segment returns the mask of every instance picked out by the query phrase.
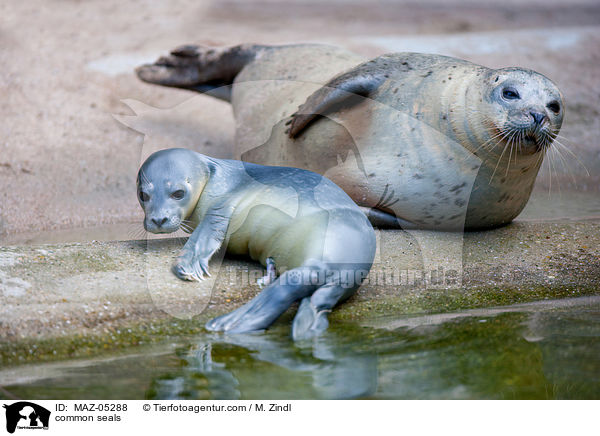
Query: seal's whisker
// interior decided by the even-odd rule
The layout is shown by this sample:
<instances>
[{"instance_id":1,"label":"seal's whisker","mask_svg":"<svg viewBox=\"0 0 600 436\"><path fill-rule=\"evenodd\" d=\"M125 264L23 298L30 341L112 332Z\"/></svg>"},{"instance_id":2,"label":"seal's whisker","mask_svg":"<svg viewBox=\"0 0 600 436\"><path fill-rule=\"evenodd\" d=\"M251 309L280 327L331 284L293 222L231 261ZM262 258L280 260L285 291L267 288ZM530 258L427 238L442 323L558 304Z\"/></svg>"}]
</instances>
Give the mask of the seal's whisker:
<instances>
[{"instance_id":1,"label":"seal's whisker","mask_svg":"<svg viewBox=\"0 0 600 436\"><path fill-rule=\"evenodd\" d=\"M573 145L576 145L576 143L568 138L556 132L551 132L550 135L551 135L553 139L560 138L560 139L569 143Z\"/></svg>"},{"instance_id":2,"label":"seal's whisker","mask_svg":"<svg viewBox=\"0 0 600 436\"><path fill-rule=\"evenodd\" d=\"M547 159L545 159L546 164L548 167L548 179L549 181L548 198L551 198L552 190L552 173L554 168L553 166L553 162L552 155L550 152L547 157Z\"/></svg>"},{"instance_id":3,"label":"seal's whisker","mask_svg":"<svg viewBox=\"0 0 600 436\"><path fill-rule=\"evenodd\" d=\"M489 149L485 146L493 140L497 138L496 137L500 135L501 134L499 134L489 139L483 143L478 146L473 152L474 155L477 155L477 152L483 148L490 151L494 149L501 141L501 139L497 141L495 145ZM466 161L469 157L465 157L462 161ZM487 156L482 159L487 160ZM481 156L477 156L480 157L481 159Z\"/></svg>"},{"instance_id":4,"label":"seal's whisker","mask_svg":"<svg viewBox=\"0 0 600 436\"><path fill-rule=\"evenodd\" d=\"M554 153L550 153L549 155L550 159L550 163L554 173L554 175L556 178L557 185L558 189L559 197L561 194L560 179L556 167L555 162L555 158Z\"/></svg>"},{"instance_id":5,"label":"seal's whisker","mask_svg":"<svg viewBox=\"0 0 600 436\"><path fill-rule=\"evenodd\" d=\"M537 168L541 168L539 167L543 166L543 161L544 153L539 153L534 165Z\"/></svg>"},{"instance_id":6,"label":"seal's whisker","mask_svg":"<svg viewBox=\"0 0 600 436\"><path fill-rule=\"evenodd\" d=\"M500 131L491 137L486 141L482 144L482 146L488 144L495 139L501 136L504 136L505 134L506 133L502 130Z\"/></svg>"},{"instance_id":7,"label":"seal's whisker","mask_svg":"<svg viewBox=\"0 0 600 436\"><path fill-rule=\"evenodd\" d=\"M477 147L474 151L474 153L485 147L495 139L504 134L504 132L502 131L498 131L498 133L497 133L485 141ZM488 128L490 128L490 130L496 128L490 122Z\"/></svg>"},{"instance_id":8,"label":"seal's whisker","mask_svg":"<svg viewBox=\"0 0 600 436\"><path fill-rule=\"evenodd\" d=\"M504 147L502 152L495 167L489 182L491 184L492 181L494 177L496 171L499 165L506 150L508 145L508 142ZM510 142L510 137L509 140ZM514 135L514 132L513 133Z\"/></svg>"},{"instance_id":9,"label":"seal's whisker","mask_svg":"<svg viewBox=\"0 0 600 436\"><path fill-rule=\"evenodd\" d=\"M568 153L581 165L586 172L588 176L590 175L589 171L585 165L576 153L569 147L562 143L559 139L555 138L552 144L553 145L555 145L557 149L559 148Z\"/></svg>"},{"instance_id":10,"label":"seal's whisker","mask_svg":"<svg viewBox=\"0 0 600 436\"><path fill-rule=\"evenodd\" d=\"M549 189L548 194L549 198L551 197L552 189L552 170L551 157L550 154L546 160L548 168L549 180Z\"/></svg>"},{"instance_id":11,"label":"seal's whisker","mask_svg":"<svg viewBox=\"0 0 600 436\"><path fill-rule=\"evenodd\" d=\"M141 230L136 234L134 235L133 239L140 240L144 240L148 239L148 235L146 231Z\"/></svg>"},{"instance_id":12,"label":"seal's whisker","mask_svg":"<svg viewBox=\"0 0 600 436\"><path fill-rule=\"evenodd\" d=\"M576 171L572 164L573 160L568 158L561 149L565 147L561 144L555 144L557 145L552 147L561 158L564 163L564 165L568 172L571 178L574 185L577 186L577 180L575 175ZM579 163L577 160L573 161L577 164Z\"/></svg>"},{"instance_id":13,"label":"seal's whisker","mask_svg":"<svg viewBox=\"0 0 600 436\"><path fill-rule=\"evenodd\" d=\"M499 144L506 135L506 133L502 131L500 131L500 132L490 138L479 146L475 151L477 151L483 147L491 151L492 150ZM494 140L499 137L503 137L492 147L490 148L486 147Z\"/></svg>"},{"instance_id":14,"label":"seal's whisker","mask_svg":"<svg viewBox=\"0 0 600 436\"><path fill-rule=\"evenodd\" d=\"M181 228L187 233L192 233L194 229L189 225L186 224L182 222L180 225Z\"/></svg>"},{"instance_id":15,"label":"seal's whisker","mask_svg":"<svg viewBox=\"0 0 600 436\"><path fill-rule=\"evenodd\" d=\"M494 177L496 171L500 162L502 155L504 152L506 148L506 145L499 159L498 160L493 172L492 173L491 177L490 178L489 183L490 185Z\"/></svg>"},{"instance_id":16,"label":"seal's whisker","mask_svg":"<svg viewBox=\"0 0 600 436\"><path fill-rule=\"evenodd\" d=\"M141 239L147 239L147 231L137 223L133 224L132 224L130 229L128 230L127 235L130 239L138 240Z\"/></svg>"},{"instance_id":17,"label":"seal's whisker","mask_svg":"<svg viewBox=\"0 0 600 436\"><path fill-rule=\"evenodd\" d=\"M521 140L522 131L521 130L517 130L511 141L509 157L508 158L507 167L505 175L505 177L508 176L509 169L512 156L513 152L513 149L515 149L515 159L517 154L516 151L518 145L517 145ZM515 166L516 164L516 159L515 161Z\"/></svg>"},{"instance_id":18,"label":"seal's whisker","mask_svg":"<svg viewBox=\"0 0 600 436\"><path fill-rule=\"evenodd\" d=\"M182 220L180 226L186 233L193 233L195 226L193 222L188 220Z\"/></svg>"},{"instance_id":19,"label":"seal's whisker","mask_svg":"<svg viewBox=\"0 0 600 436\"><path fill-rule=\"evenodd\" d=\"M507 142L507 146L506 147L509 151L509 156L507 161L506 170L506 174L508 174L509 167L510 165L510 161L512 153L512 146L514 135L515 137L516 132L514 133L513 133Z\"/></svg>"},{"instance_id":20,"label":"seal's whisker","mask_svg":"<svg viewBox=\"0 0 600 436\"><path fill-rule=\"evenodd\" d=\"M514 141L511 141L510 145L510 149L509 156L506 169L505 176L506 177L508 176L510 164L512 156L514 144Z\"/></svg>"},{"instance_id":21,"label":"seal's whisker","mask_svg":"<svg viewBox=\"0 0 600 436\"><path fill-rule=\"evenodd\" d=\"M520 136L518 143L518 150L517 148L518 153L521 153L522 149L522 144L524 140L525 136L525 134L522 130ZM517 153L515 153L515 165L517 165Z\"/></svg>"},{"instance_id":22,"label":"seal's whisker","mask_svg":"<svg viewBox=\"0 0 600 436\"><path fill-rule=\"evenodd\" d=\"M577 184L576 180L572 171L571 167L567 165L567 161L558 147L551 147L552 152L557 154L557 155L560 160L563 167L571 178L575 186Z\"/></svg>"},{"instance_id":23,"label":"seal's whisker","mask_svg":"<svg viewBox=\"0 0 600 436\"><path fill-rule=\"evenodd\" d=\"M507 136L510 134L510 130L506 132L502 131L496 135L491 138L478 147L474 152L475 153L488 143L497 138L500 136L502 137L498 140L496 142L491 148L487 147L485 148L489 151L492 152L501 142L506 140ZM487 156L484 160L488 160Z\"/></svg>"},{"instance_id":24,"label":"seal's whisker","mask_svg":"<svg viewBox=\"0 0 600 436\"><path fill-rule=\"evenodd\" d=\"M553 143L554 144L561 147L567 152L572 155L583 168L585 170L588 177L590 176L590 172L587 168L579 158L569 147L567 147L563 144L557 139L555 139Z\"/></svg>"},{"instance_id":25,"label":"seal's whisker","mask_svg":"<svg viewBox=\"0 0 600 436\"><path fill-rule=\"evenodd\" d=\"M536 166L539 162L541 174L544 170L544 165L546 165L549 167L548 159L543 159L544 154L540 153L537 160L536 161Z\"/></svg>"}]
</instances>

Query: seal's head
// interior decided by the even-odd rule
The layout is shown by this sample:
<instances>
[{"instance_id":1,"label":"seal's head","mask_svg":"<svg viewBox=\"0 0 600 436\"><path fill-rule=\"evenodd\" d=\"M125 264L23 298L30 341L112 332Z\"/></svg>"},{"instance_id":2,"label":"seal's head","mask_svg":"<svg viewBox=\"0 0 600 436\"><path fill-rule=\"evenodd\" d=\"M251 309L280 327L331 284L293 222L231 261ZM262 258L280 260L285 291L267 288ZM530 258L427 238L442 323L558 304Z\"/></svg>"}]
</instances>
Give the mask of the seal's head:
<instances>
[{"instance_id":1,"label":"seal's head","mask_svg":"<svg viewBox=\"0 0 600 436\"><path fill-rule=\"evenodd\" d=\"M544 76L534 71L518 68L504 68L496 70L491 70L484 76L487 85L483 87L482 104L477 105L479 110L483 110L486 115L485 119L491 121L491 125L486 125L493 146L503 144L495 150L502 152L504 148L509 146L514 149L514 153L530 155L545 151L550 145L560 130L564 114L564 104L562 96L555 84Z\"/></svg>"},{"instance_id":2,"label":"seal's head","mask_svg":"<svg viewBox=\"0 0 600 436\"><path fill-rule=\"evenodd\" d=\"M174 148L157 152L148 157L138 172L137 179L138 200L145 213L144 228L148 231L154 233L170 233L179 229L182 224L192 213L197 203L208 177L208 172L196 153L190 150Z\"/></svg>"}]
</instances>

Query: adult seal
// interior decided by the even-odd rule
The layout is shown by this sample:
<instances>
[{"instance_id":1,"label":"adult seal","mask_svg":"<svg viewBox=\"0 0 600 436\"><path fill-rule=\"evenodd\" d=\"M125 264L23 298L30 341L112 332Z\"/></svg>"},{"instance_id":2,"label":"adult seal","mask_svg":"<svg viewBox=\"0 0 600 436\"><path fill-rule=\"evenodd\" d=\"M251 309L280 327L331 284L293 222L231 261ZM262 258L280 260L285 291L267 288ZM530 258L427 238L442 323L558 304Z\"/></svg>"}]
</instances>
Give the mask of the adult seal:
<instances>
[{"instance_id":1,"label":"adult seal","mask_svg":"<svg viewBox=\"0 0 600 436\"><path fill-rule=\"evenodd\" d=\"M173 268L175 274L183 280L201 280L208 272L209 259L225 244L228 253L249 256L267 266L268 275L267 286L259 295L237 310L209 321L205 327L212 331L244 332L265 329L296 301L302 300L292 327L293 338L298 339L316 336L328 327L327 315L337 303L347 298L361 285L373 262L376 244L374 230L363 213L341 189L321 175L301 169L263 166L239 161L214 159L189 150L178 148L159 151L151 155L140 168L137 179L139 201L145 213L144 226L151 233L171 233L181 228L191 234Z\"/></svg>"},{"instance_id":2,"label":"adult seal","mask_svg":"<svg viewBox=\"0 0 600 436\"><path fill-rule=\"evenodd\" d=\"M137 75L146 82L201 91L220 89L219 97L231 100L236 118L236 157L263 164L296 166L324 174L346 191L359 205L370 208L370 219L382 225L409 228L461 229L490 228L508 223L519 214L527 202L545 154L560 130L564 113L563 97L555 84L541 74L522 68L491 69L459 59L432 54L400 53L384 55L365 62L361 57L338 48L318 45L276 46L243 45L219 50L193 46L182 46L154 63L137 68Z\"/></svg>"}]
</instances>

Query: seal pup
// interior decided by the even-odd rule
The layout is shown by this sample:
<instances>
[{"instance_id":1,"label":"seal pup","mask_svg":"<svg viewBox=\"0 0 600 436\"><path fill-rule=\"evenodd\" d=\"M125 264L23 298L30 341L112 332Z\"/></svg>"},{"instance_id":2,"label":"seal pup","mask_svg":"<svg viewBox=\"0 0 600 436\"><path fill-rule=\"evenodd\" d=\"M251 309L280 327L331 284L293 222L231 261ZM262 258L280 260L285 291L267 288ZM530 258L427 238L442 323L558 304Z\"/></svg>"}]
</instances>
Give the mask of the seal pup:
<instances>
[{"instance_id":1,"label":"seal pup","mask_svg":"<svg viewBox=\"0 0 600 436\"><path fill-rule=\"evenodd\" d=\"M555 84L541 74L522 68L491 69L459 59L431 54L397 53L380 56L368 61L342 49L321 45L265 46L247 44L221 50L188 45L176 49L156 62L137 68L138 77L147 82L196 90L205 90L225 85L232 95L223 92L220 97L231 100L236 118L236 157L264 164L293 166L316 171L323 170L323 162L337 162L338 166L325 165L328 177L345 190L358 204L372 209L370 217L389 226L441 229L474 229L495 227L509 223L521 212L528 200L545 153L560 130L564 114L563 97ZM393 192L395 197L383 202Z\"/></svg>"},{"instance_id":2,"label":"seal pup","mask_svg":"<svg viewBox=\"0 0 600 436\"><path fill-rule=\"evenodd\" d=\"M175 275L184 280L202 280L208 273L209 260L224 245L228 253L248 256L266 266L271 264L280 274L261 293L245 305L230 313L216 318L206 324L206 328L213 331L244 332L265 329L296 301L302 300L293 323L292 334L295 339L308 338L322 333L328 326L327 315L337 303L351 296L365 278L373 262L376 244L374 230L358 206L334 183L315 173L303 169L263 166L239 161L214 159L187 149L174 148L155 152L142 164L137 176L138 199L145 214L144 228L151 233L171 233L181 228L191 234L173 268Z\"/></svg>"}]
</instances>

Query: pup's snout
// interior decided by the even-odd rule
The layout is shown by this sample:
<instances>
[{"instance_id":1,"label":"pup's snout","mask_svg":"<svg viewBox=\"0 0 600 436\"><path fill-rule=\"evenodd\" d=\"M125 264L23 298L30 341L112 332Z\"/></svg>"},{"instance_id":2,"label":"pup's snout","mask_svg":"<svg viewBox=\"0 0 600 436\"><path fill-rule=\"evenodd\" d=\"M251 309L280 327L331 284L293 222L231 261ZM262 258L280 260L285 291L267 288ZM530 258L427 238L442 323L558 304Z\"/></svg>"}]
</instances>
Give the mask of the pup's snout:
<instances>
[{"instance_id":1,"label":"pup's snout","mask_svg":"<svg viewBox=\"0 0 600 436\"><path fill-rule=\"evenodd\" d=\"M151 221L158 227L162 227L168 220L167 216L162 218L152 218Z\"/></svg>"}]
</instances>

